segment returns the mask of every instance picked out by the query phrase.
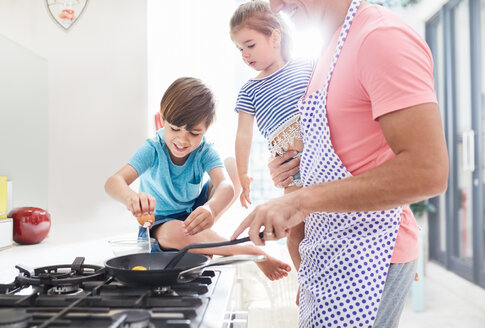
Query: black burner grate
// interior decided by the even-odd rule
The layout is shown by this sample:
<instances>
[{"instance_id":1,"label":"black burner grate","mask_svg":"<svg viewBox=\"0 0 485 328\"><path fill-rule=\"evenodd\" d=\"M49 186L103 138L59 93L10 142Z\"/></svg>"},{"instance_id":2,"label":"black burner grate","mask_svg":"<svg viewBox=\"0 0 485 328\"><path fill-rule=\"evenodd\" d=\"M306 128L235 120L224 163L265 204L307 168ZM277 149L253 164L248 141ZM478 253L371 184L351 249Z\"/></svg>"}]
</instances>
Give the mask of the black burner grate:
<instances>
[{"instance_id":1,"label":"black burner grate","mask_svg":"<svg viewBox=\"0 0 485 328\"><path fill-rule=\"evenodd\" d=\"M72 264L57 265L41 267L32 270L20 265L15 266L20 272L16 279L20 285L29 285L38 286L43 285L47 287L75 285L90 280L101 278L105 275L105 269L100 266L84 264L84 258L80 257L77 257Z\"/></svg>"},{"instance_id":2,"label":"black burner grate","mask_svg":"<svg viewBox=\"0 0 485 328\"><path fill-rule=\"evenodd\" d=\"M84 258L76 258L72 264L47 266L33 269L18 265L19 274L11 284L0 285L0 328L13 327L34 327L38 328L83 327L179 327L190 328L199 326L210 301L210 295L217 279L215 271L206 271L197 279L191 282L156 288L148 288L129 286L115 280L105 272L103 267L84 264Z\"/></svg>"}]
</instances>

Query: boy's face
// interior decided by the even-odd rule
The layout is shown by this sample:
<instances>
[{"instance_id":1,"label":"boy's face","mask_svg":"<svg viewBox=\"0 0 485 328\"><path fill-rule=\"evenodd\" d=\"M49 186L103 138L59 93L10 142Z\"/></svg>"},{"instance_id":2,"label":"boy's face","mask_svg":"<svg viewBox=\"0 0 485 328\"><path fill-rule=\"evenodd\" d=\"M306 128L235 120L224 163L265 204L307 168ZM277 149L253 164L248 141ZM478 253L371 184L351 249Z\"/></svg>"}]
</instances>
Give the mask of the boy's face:
<instances>
[{"instance_id":1,"label":"boy's face","mask_svg":"<svg viewBox=\"0 0 485 328\"><path fill-rule=\"evenodd\" d=\"M164 120L163 126L165 127L164 134L164 141L168 148L172 161L176 165L183 165L192 151L198 148L207 130L204 121L193 127L193 130L186 130L185 126L179 127L171 124Z\"/></svg>"}]
</instances>

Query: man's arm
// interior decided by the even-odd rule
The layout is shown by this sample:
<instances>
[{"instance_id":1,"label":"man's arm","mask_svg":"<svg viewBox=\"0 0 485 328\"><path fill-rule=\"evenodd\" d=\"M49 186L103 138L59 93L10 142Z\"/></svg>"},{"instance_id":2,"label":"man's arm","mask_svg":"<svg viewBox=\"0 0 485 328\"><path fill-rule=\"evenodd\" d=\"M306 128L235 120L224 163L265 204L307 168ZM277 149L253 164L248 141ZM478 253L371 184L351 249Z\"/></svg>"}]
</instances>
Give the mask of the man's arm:
<instances>
[{"instance_id":1,"label":"man's arm","mask_svg":"<svg viewBox=\"0 0 485 328\"><path fill-rule=\"evenodd\" d=\"M414 202L441 194L447 189L448 173L449 169L448 156L438 104L430 103L411 107L384 115L379 120L383 133L390 147L396 156L381 165L362 174L346 179L318 185L308 188L299 196L303 206L308 212L321 211L367 211L387 209Z\"/></svg>"},{"instance_id":2,"label":"man's arm","mask_svg":"<svg viewBox=\"0 0 485 328\"><path fill-rule=\"evenodd\" d=\"M447 150L438 106L434 102L415 106L393 112L380 117L379 121L386 140L396 156L382 164L362 174L344 179L316 185L293 192L259 206L244 220L233 235L233 239L250 226L250 237L254 243L261 245L262 241L258 236L261 226L265 226L265 230L274 229L277 239L285 237L289 229L302 221L310 213L319 211L336 212L383 210L414 202L441 194L446 190L449 166Z\"/></svg>"}]
</instances>

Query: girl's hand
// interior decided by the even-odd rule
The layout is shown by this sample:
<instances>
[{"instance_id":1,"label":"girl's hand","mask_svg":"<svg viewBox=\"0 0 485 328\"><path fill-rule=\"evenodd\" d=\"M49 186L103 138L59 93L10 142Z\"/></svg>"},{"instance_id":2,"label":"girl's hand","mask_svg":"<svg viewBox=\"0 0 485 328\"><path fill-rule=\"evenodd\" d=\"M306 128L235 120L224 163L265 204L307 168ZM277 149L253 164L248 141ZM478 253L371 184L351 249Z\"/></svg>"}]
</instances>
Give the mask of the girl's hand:
<instances>
[{"instance_id":1,"label":"girl's hand","mask_svg":"<svg viewBox=\"0 0 485 328\"><path fill-rule=\"evenodd\" d=\"M140 192L139 194L134 193L127 199L125 203L129 211L137 218L143 215L147 215L153 213L155 209L156 201L154 197L148 194Z\"/></svg>"},{"instance_id":2,"label":"girl's hand","mask_svg":"<svg viewBox=\"0 0 485 328\"><path fill-rule=\"evenodd\" d=\"M300 169L300 156L291 160L284 164L284 162L299 154L297 151L292 150L287 152L280 156L277 156L267 164L274 184L277 188L285 188L293 181L293 177Z\"/></svg>"},{"instance_id":3,"label":"girl's hand","mask_svg":"<svg viewBox=\"0 0 485 328\"><path fill-rule=\"evenodd\" d=\"M184 222L185 226L185 233L188 235L194 235L202 231L211 227L214 223L214 216L211 209L208 205L204 205L196 208L187 218Z\"/></svg>"},{"instance_id":4,"label":"girl's hand","mask_svg":"<svg viewBox=\"0 0 485 328\"><path fill-rule=\"evenodd\" d=\"M250 200L250 185L253 179L253 178L246 175L241 175L239 178L241 183L242 191L240 197L240 201L242 206L247 209L249 205L253 203Z\"/></svg>"}]
</instances>

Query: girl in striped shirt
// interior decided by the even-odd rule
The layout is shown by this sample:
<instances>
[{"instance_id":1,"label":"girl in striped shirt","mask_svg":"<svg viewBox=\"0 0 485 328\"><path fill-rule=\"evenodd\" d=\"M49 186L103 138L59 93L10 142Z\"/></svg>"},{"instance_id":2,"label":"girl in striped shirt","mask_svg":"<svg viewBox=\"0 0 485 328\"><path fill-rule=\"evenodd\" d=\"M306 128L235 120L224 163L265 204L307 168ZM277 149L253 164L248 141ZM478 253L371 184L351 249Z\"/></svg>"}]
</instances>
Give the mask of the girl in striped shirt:
<instances>
[{"instance_id":1,"label":"girl in striped shirt","mask_svg":"<svg viewBox=\"0 0 485 328\"><path fill-rule=\"evenodd\" d=\"M261 133L266 139L272 156L281 155L289 150L295 150L301 153L303 149L303 145L300 129L300 120L297 102L304 94L313 70L313 62L309 60L290 60L289 49L289 37L286 29L280 17L272 13L268 3L261 1L249 1L239 6L230 20L230 32L231 38L241 53L244 62L258 72L257 76L244 84L239 93L235 110L238 114L238 126L236 140L236 159L238 172L242 188L240 199L242 206L247 207L251 203L249 195L252 178L248 176L248 169L254 118ZM293 228L287 240L289 251L296 268L299 268L299 259L298 246L303 236L303 223L302 226ZM285 190L285 194L301 187L301 180L298 172L293 178L293 182Z\"/></svg>"}]
</instances>

